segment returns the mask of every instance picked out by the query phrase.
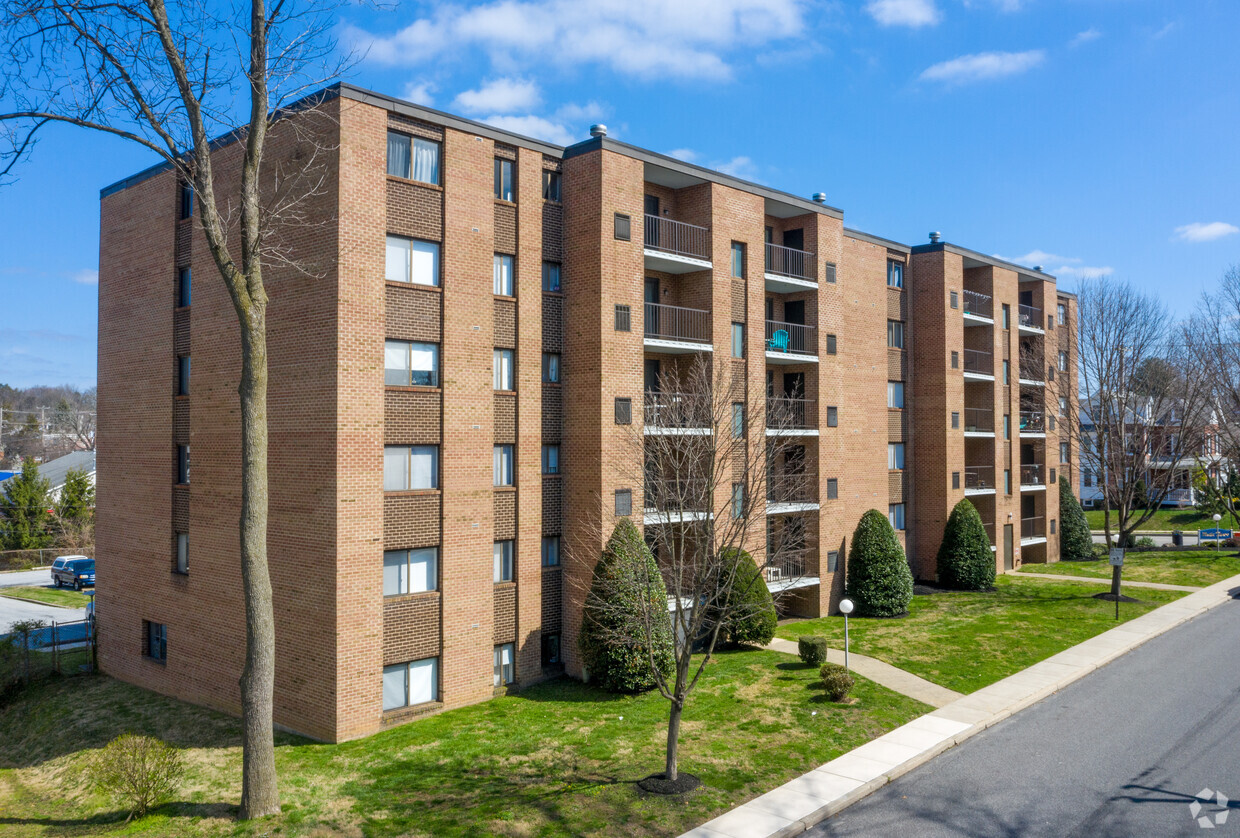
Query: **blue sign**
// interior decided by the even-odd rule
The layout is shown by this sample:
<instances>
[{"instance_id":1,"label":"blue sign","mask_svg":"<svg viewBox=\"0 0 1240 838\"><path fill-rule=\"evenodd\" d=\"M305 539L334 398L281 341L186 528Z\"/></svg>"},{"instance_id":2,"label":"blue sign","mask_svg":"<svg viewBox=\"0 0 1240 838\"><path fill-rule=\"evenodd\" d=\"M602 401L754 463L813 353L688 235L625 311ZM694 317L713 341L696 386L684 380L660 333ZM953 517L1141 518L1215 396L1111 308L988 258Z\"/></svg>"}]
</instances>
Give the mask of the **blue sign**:
<instances>
[{"instance_id":1,"label":"blue sign","mask_svg":"<svg viewBox=\"0 0 1240 838\"><path fill-rule=\"evenodd\" d=\"M1213 528L1199 530L1199 540L1223 540L1232 538L1232 530L1228 529Z\"/></svg>"}]
</instances>

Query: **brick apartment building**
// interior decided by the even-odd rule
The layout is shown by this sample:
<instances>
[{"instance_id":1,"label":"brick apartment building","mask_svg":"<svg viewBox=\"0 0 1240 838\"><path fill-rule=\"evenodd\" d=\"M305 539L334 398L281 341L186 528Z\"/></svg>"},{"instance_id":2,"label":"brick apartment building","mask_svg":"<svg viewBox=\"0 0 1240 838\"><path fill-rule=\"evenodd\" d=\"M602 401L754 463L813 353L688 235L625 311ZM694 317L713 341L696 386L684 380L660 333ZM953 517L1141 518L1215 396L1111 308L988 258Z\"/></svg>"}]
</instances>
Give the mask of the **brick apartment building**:
<instances>
[{"instance_id":1,"label":"brick apartment building","mask_svg":"<svg viewBox=\"0 0 1240 838\"><path fill-rule=\"evenodd\" d=\"M627 485L615 463L625 423L658 424L658 369L705 353L768 399L792 403L807 476L794 497L774 497L766 507L770 538L796 538L807 548L794 567L772 568L768 582L790 613L828 614L842 594L848 538L866 509L886 510L905 542L915 576L930 580L946 517L959 498L970 497L988 524L999 570L1058 558L1056 471L1075 479L1057 392L1073 393L1075 301L1047 275L936 240L915 248L844 227L842 211L614 141L602 132L565 149L341 84L319 106L331 177L309 212L321 224L295 242L297 257L320 268L309 276L273 266L269 270L270 558L277 624L276 722L325 741L349 739L430 712L477 702L560 671L581 674L576 645L583 582L619 513L647 522L642 485ZM193 196L159 166L103 190L101 202L98 547L103 566L98 583L101 665L116 677L183 699L236 712L244 638L236 527L239 511L238 343L234 313L194 220ZM294 154L296 142L274 133L270 158ZM235 147L215 151L223 172Z\"/></svg>"}]
</instances>

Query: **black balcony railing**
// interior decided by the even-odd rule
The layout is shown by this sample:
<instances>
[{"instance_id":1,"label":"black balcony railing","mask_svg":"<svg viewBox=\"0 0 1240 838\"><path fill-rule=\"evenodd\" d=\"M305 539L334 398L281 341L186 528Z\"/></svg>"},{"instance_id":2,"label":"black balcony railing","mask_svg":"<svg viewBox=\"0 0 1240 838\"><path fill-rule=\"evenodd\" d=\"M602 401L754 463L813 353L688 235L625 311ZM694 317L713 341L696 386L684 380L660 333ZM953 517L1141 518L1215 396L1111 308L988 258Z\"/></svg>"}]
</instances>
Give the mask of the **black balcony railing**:
<instances>
[{"instance_id":1,"label":"black balcony railing","mask_svg":"<svg viewBox=\"0 0 1240 838\"><path fill-rule=\"evenodd\" d=\"M1020 413L1020 431L1027 433L1040 433L1044 432L1046 427L1045 414L1041 411L1026 411L1022 410Z\"/></svg>"},{"instance_id":2,"label":"black balcony railing","mask_svg":"<svg viewBox=\"0 0 1240 838\"><path fill-rule=\"evenodd\" d=\"M710 343L710 315L708 311L653 303L644 303L644 335L649 338L702 343Z\"/></svg>"},{"instance_id":3,"label":"black balcony railing","mask_svg":"<svg viewBox=\"0 0 1240 838\"><path fill-rule=\"evenodd\" d=\"M1034 363L1022 363L1019 368L1019 379L1027 381L1043 382L1045 374L1042 368Z\"/></svg>"},{"instance_id":4,"label":"black balcony railing","mask_svg":"<svg viewBox=\"0 0 1240 838\"><path fill-rule=\"evenodd\" d=\"M812 476L806 473L785 473L775 472L768 476L767 498L769 503L816 503L815 481Z\"/></svg>"},{"instance_id":5,"label":"black balcony railing","mask_svg":"<svg viewBox=\"0 0 1240 838\"><path fill-rule=\"evenodd\" d=\"M647 214L645 218L644 231L644 244L646 248L701 260L710 261L710 242L709 229L653 215Z\"/></svg>"},{"instance_id":6,"label":"black balcony railing","mask_svg":"<svg viewBox=\"0 0 1240 838\"><path fill-rule=\"evenodd\" d=\"M965 372L993 376L993 355L989 351L970 349L963 349L963 368Z\"/></svg>"},{"instance_id":7,"label":"black balcony railing","mask_svg":"<svg viewBox=\"0 0 1240 838\"><path fill-rule=\"evenodd\" d=\"M1043 329L1042 319L1042 311L1038 308L1030 305L1020 304L1018 307L1018 322L1019 326L1030 328Z\"/></svg>"},{"instance_id":8,"label":"black balcony railing","mask_svg":"<svg viewBox=\"0 0 1240 838\"><path fill-rule=\"evenodd\" d=\"M805 548L801 547L781 547L773 551L774 558L769 561L764 569L767 582L775 582L793 580L803 577L806 573Z\"/></svg>"},{"instance_id":9,"label":"black balcony railing","mask_svg":"<svg viewBox=\"0 0 1240 838\"><path fill-rule=\"evenodd\" d=\"M644 483L643 501L644 511L652 513L656 512L669 513L674 517L680 513L698 513L707 512L711 507L708 485L706 480L688 480L654 479L648 478Z\"/></svg>"},{"instance_id":10,"label":"black balcony railing","mask_svg":"<svg viewBox=\"0 0 1240 838\"><path fill-rule=\"evenodd\" d=\"M766 339L766 351L806 355L817 355L818 350L817 343L816 327L798 324L767 320L765 333Z\"/></svg>"},{"instance_id":11,"label":"black balcony railing","mask_svg":"<svg viewBox=\"0 0 1240 838\"><path fill-rule=\"evenodd\" d=\"M994 476L995 471L993 466L966 466L964 470L964 490L986 491L995 489Z\"/></svg>"},{"instance_id":12,"label":"black balcony railing","mask_svg":"<svg viewBox=\"0 0 1240 838\"><path fill-rule=\"evenodd\" d=\"M962 292L964 312L986 318L993 318L993 301L991 296L983 293L966 289Z\"/></svg>"},{"instance_id":13,"label":"black balcony railing","mask_svg":"<svg viewBox=\"0 0 1240 838\"><path fill-rule=\"evenodd\" d=\"M776 429L808 430L817 428L817 405L815 400L786 397L773 397L767 399L767 427Z\"/></svg>"},{"instance_id":14,"label":"black balcony railing","mask_svg":"<svg viewBox=\"0 0 1240 838\"><path fill-rule=\"evenodd\" d=\"M1020 481L1022 486L1034 486L1045 485L1045 481L1041 464L1025 464L1020 467Z\"/></svg>"},{"instance_id":15,"label":"black balcony railing","mask_svg":"<svg viewBox=\"0 0 1240 838\"><path fill-rule=\"evenodd\" d=\"M816 256L812 253L793 248L767 243L765 247L765 271L769 273L812 281L816 281Z\"/></svg>"},{"instance_id":16,"label":"black balcony railing","mask_svg":"<svg viewBox=\"0 0 1240 838\"><path fill-rule=\"evenodd\" d=\"M1021 535L1022 539L1037 538L1045 537L1044 516L1030 516L1021 519Z\"/></svg>"},{"instance_id":17,"label":"black balcony railing","mask_svg":"<svg viewBox=\"0 0 1240 838\"><path fill-rule=\"evenodd\" d=\"M969 432L994 433L993 410L985 408L966 408L964 410L964 431Z\"/></svg>"},{"instance_id":18,"label":"black balcony railing","mask_svg":"<svg viewBox=\"0 0 1240 838\"><path fill-rule=\"evenodd\" d=\"M665 428L710 429L711 422L709 398L704 398L694 394L647 392L643 396L643 420L646 426Z\"/></svg>"}]
</instances>

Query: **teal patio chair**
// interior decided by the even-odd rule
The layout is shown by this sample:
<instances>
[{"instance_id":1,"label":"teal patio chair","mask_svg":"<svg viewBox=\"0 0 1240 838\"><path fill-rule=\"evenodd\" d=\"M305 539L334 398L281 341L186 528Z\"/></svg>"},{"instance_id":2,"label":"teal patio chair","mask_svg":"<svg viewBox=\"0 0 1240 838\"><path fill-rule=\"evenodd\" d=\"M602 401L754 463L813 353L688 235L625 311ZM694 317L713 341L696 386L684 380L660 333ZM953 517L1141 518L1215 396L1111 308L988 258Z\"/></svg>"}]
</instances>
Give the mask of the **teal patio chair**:
<instances>
[{"instance_id":1,"label":"teal patio chair","mask_svg":"<svg viewBox=\"0 0 1240 838\"><path fill-rule=\"evenodd\" d=\"M781 351L785 353L789 351L789 333L785 330L781 329L775 331L768 343L768 349L772 351Z\"/></svg>"}]
</instances>

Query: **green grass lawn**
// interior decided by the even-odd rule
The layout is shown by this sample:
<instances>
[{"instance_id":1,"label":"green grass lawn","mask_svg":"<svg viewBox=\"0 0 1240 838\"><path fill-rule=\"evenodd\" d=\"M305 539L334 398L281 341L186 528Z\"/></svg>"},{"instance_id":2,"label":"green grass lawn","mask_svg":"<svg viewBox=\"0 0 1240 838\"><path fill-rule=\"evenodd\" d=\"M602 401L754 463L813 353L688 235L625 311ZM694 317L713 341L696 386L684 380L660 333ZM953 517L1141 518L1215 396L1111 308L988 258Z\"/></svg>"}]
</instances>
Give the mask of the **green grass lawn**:
<instances>
[{"instance_id":1,"label":"green grass lawn","mask_svg":"<svg viewBox=\"0 0 1240 838\"><path fill-rule=\"evenodd\" d=\"M1141 525L1140 530L1167 531L1178 529L1186 531L1192 531L1215 527L1211 516L1202 514L1192 507L1185 509L1158 509L1152 517ZM1102 510L1085 510L1086 517L1091 530L1101 531L1104 527ZM1118 529L1117 516L1112 512L1112 530ZM1236 528L1228 519L1220 523L1225 528Z\"/></svg>"},{"instance_id":2,"label":"green grass lawn","mask_svg":"<svg viewBox=\"0 0 1240 838\"><path fill-rule=\"evenodd\" d=\"M963 693L975 691L1115 626L1114 603L1093 599L1101 586L1089 583L1055 582L998 576L995 591L985 593L945 592L914 596L908 618L884 619L851 618L850 622L850 648L916 674L935 683ZM779 627L777 635L792 640L803 635L826 635L834 648L842 648L844 629L842 616L788 622ZM1127 592L1143 602L1121 604L1120 621L1125 621L1184 595L1180 592L1140 589Z\"/></svg>"},{"instance_id":3,"label":"green grass lawn","mask_svg":"<svg viewBox=\"0 0 1240 838\"><path fill-rule=\"evenodd\" d=\"M62 589L47 587L19 586L17 587L0 588L0 596L7 596L33 600L56 606L79 608L85 608L91 599L88 595L69 589Z\"/></svg>"},{"instance_id":4,"label":"green grass lawn","mask_svg":"<svg viewBox=\"0 0 1240 838\"><path fill-rule=\"evenodd\" d=\"M566 678L418 721L357 741L331 746L280 735L276 754L284 807L281 816L242 825L232 820L240 793L237 720L167 699L103 677L67 679L31 688L0 715L0 836L98 835L399 836L645 836L678 834L932 709L859 678L852 706L830 703L816 686L817 670L776 652L739 651L720 653L689 700L682 728L680 769L699 775L705 787L679 800L647 796L636 791L633 781L662 769L667 703L655 693L635 697L613 696ZM88 752L124 731L148 732L186 749L187 770L176 801L127 826L117 804L87 790L78 773Z\"/></svg>"},{"instance_id":5,"label":"green grass lawn","mask_svg":"<svg viewBox=\"0 0 1240 838\"><path fill-rule=\"evenodd\" d=\"M1138 581L1204 587L1240 573L1240 556L1233 549L1220 552L1208 551L1129 553L1125 557L1122 578L1127 581ZM1021 566L1021 572L1111 579L1111 566L1106 558L1093 561L1075 561L1046 564L1026 564Z\"/></svg>"}]
</instances>

